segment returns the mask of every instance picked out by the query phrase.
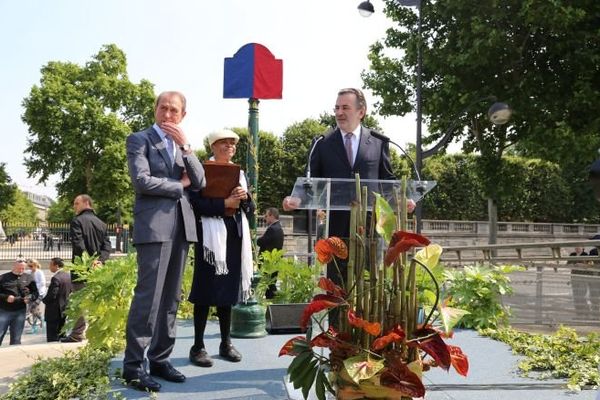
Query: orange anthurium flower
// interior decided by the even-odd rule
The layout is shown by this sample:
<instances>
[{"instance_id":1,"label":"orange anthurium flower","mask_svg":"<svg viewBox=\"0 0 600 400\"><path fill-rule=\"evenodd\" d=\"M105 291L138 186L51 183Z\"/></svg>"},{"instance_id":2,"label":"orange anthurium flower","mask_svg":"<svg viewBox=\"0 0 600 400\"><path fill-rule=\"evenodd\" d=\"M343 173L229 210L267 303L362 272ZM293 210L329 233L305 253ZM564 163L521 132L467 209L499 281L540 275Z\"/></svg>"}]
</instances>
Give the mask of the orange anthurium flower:
<instances>
[{"instance_id":1,"label":"orange anthurium flower","mask_svg":"<svg viewBox=\"0 0 600 400\"><path fill-rule=\"evenodd\" d=\"M345 303L345 301L338 297L330 295L319 294L314 296L312 301L305 308L302 315L301 320L301 328L304 329L306 328L310 319L313 314L326 309L334 308L340 305Z\"/></svg>"},{"instance_id":2,"label":"orange anthurium flower","mask_svg":"<svg viewBox=\"0 0 600 400\"><path fill-rule=\"evenodd\" d=\"M404 331L399 324L394 327L387 334L377 339L372 343L371 348L374 351L378 351L383 349L389 344L395 342L399 342L403 340L406 336Z\"/></svg>"},{"instance_id":3,"label":"orange anthurium flower","mask_svg":"<svg viewBox=\"0 0 600 400\"><path fill-rule=\"evenodd\" d=\"M333 260L333 255L341 259L346 259L348 256L348 249L344 241L337 237L330 237L330 238L318 240L315 245L315 249L319 262L323 264L327 264Z\"/></svg>"},{"instance_id":4,"label":"orange anthurium flower","mask_svg":"<svg viewBox=\"0 0 600 400\"><path fill-rule=\"evenodd\" d=\"M451 363L455 370L461 375L466 377L468 373L469 365L467 357L458 346L447 345L450 353L451 359Z\"/></svg>"},{"instance_id":5,"label":"orange anthurium flower","mask_svg":"<svg viewBox=\"0 0 600 400\"><path fill-rule=\"evenodd\" d=\"M429 239L421 235L415 233L403 231L396 231L393 235L385 255L384 262L386 266L391 265L398 258L400 254L405 252L415 247L421 247L429 245L430 243Z\"/></svg>"},{"instance_id":6,"label":"orange anthurium flower","mask_svg":"<svg viewBox=\"0 0 600 400\"><path fill-rule=\"evenodd\" d=\"M354 326L362 329L368 333L373 336L378 336L381 331L381 327L380 323L376 322L370 322L361 318L357 317L353 311L349 310L347 313L348 320L350 324Z\"/></svg>"},{"instance_id":7,"label":"orange anthurium flower","mask_svg":"<svg viewBox=\"0 0 600 400\"><path fill-rule=\"evenodd\" d=\"M331 280L330 279L325 277L321 277L318 283L318 287L335 296L344 297L346 296L346 292L337 285Z\"/></svg>"}]
</instances>

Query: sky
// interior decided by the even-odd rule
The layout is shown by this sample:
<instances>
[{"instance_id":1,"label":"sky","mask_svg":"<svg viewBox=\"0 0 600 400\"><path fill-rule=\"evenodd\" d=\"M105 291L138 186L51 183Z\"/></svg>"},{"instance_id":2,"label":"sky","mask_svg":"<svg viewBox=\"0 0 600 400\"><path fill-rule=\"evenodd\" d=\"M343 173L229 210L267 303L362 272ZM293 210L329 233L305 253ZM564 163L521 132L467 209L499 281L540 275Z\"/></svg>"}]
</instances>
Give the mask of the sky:
<instances>
[{"instance_id":1,"label":"sky","mask_svg":"<svg viewBox=\"0 0 600 400\"><path fill-rule=\"evenodd\" d=\"M36 177L28 177L24 163L29 128L20 120L23 113L22 102L33 86L40 83L40 69L50 61L67 61L83 65L106 44L114 43L126 53L129 78L134 84L145 78L154 84L156 94L166 90L181 90L188 99L187 114L182 125L192 145L199 149L205 136L212 131L226 127L246 127L248 122L248 99L223 99L223 62L246 43L259 43L267 47L277 59L283 59L283 98L279 100L261 100L259 108L259 129L280 136L288 125L332 111L338 89L345 87L362 87L361 72L368 69L368 46L385 36L385 30L394 23L386 19L382 11L384 4L379 0L372 1L377 12L368 18L361 17L356 9L360 0L220 0L216 1L196 0L114 0L92 1L70 0L30 0L16 1L0 0L0 51L3 56L0 65L0 118L4 123L0 134L0 162L5 163L8 174L21 189L56 198L55 177L44 186L38 183ZM385 133L394 141L402 145L415 142L416 129L415 114L409 114L403 117L377 117ZM377 100L369 91L365 91L370 111Z\"/></svg>"}]
</instances>

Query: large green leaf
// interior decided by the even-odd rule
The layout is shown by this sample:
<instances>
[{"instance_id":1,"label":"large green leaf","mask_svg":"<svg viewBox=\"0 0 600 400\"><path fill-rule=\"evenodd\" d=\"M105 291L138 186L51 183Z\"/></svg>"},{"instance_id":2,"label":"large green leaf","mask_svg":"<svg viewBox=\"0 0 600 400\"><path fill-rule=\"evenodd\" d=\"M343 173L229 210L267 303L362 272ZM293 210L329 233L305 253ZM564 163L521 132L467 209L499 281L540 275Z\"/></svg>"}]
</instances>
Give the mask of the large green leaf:
<instances>
[{"instance_id":1,"label":"large green leaf","mask_svg":"<svg viewBox=\"0 0 600 400\"><path fill-rule=\"evenodd\" d=\"M443 249L440 245L436 244L431 244L419 250L416 254L414 258L418 261L425 265L428 269L432 270L439 262Z\"/></svg>"},{"instance_id":2,"label":"large green leaf","mask_svg":"<svg viewBox=\"0 0 600 400\"><path fill-rule=\"evenodd\" d=\"M382 196L375 192L376 199L375 206L375 211L377 220L376 229L377 233L382 236L386 243L389 243L396 228L396 217L393 210L389 204Z\"/></svg>"}]
</instances>

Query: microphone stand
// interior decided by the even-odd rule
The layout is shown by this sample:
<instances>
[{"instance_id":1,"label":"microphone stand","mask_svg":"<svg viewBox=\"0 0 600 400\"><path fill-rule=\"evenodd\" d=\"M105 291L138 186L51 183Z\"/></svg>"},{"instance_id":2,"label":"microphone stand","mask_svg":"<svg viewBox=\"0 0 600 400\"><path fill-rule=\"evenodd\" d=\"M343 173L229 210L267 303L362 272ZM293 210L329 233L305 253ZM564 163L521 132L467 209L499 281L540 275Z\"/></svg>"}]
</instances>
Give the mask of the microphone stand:
<instances>
[{"instance_id":1,"label":"microphone stand","mask_svg":"<svg viewBox=\"0 0 600 400\"><path fill-rule=\"evenodd\" d=\"M425 187L421 182L422 182L420 174L417 168L415 163L408 153L398 144L390 139L390 138L384 135L377 132L371 131L371 135L381 140L392 144L398 148L406 157L410 162L417 179L417 182L415 190L422 195L424 191Z\"/></svg>"},{"instance_id":2,"label":"microphone stand","mask_svg":"<svg viewBox=\"0 0 600 400\"><path fill-rule=\"evenodd\" d=\"M307 196L312 196L311 164L312 159L312 155L315 149L318 142L324 138L324 135L320 135L314 139L310 149L307 161L307 167L306 178L303 185ZM307 261L308 266L312 266L312 231L313 227L312 214L312 210L307 208L307 254L308 252Z\"/></svg>"}]
</instances>

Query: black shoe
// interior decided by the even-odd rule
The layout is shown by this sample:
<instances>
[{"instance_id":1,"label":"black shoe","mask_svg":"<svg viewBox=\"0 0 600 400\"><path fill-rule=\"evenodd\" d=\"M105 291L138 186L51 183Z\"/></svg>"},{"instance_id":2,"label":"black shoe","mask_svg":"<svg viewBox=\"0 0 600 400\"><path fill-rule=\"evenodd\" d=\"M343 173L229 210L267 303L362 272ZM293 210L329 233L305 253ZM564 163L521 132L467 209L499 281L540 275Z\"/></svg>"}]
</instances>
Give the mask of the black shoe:
<instances>
[{"instance_id":1,"label":"black shoe","mask_svg":"<svg viewBox=\"0 0 600 400\"><path fill-rule=\"evenodd\" d=\"M241 354L239 353L231 343L221 343L219 350L219 355L225 359L232 362L240 362L242 358Z\"/></svg>"},{"instance_id":2,"label":"black shoe","mask_svg":"<svg viewBox=\"0 0 600 400\"><path fill-rule=\"evenodd\" d=\"M60 341L62 343L77 343L82 342L83 339L78 339L71 336L66 336L68 337L61 338Z\"/></svg>"},{"instance_id":3,"label":"black shoe","mask_svg":"<svg viewBox=\"0 0 600 400\"><path fill-rule=\"evenodd\" d=\"M185 381L186 377L182 373L177 370L168 362L159 364L150 363L150 375L162 378L168 381L172 382L181 383Z\"/></svg>"},{"instance_id":4,"label":"black shoe","mask_svg":"<svg viewBox=\"0 0 600 400\"><path fill-rule=\"evenodd\" d=\"M161 385L153 379L145 372L141 372L136 374L129 374L123 373L123 378L127 384L138 390L148 392L156 392L160 391Z\"/></svg>"},{"instance_id":5,"label":"black shoe","mask_svg":"<svg viewBox=\"0 0 600 400\"><path fill-rule=\"evenodd\" d=\"M198 351L194 351L192 346L189 353L189 358L192 363L198 366L203 367L213 367L213 361L204 348L202 348Z\"/></svg>"}]
</instances>

